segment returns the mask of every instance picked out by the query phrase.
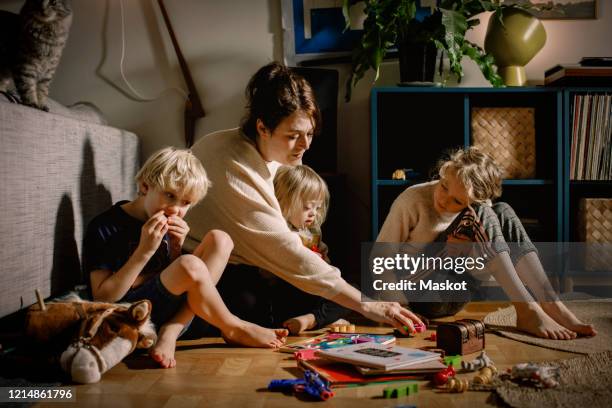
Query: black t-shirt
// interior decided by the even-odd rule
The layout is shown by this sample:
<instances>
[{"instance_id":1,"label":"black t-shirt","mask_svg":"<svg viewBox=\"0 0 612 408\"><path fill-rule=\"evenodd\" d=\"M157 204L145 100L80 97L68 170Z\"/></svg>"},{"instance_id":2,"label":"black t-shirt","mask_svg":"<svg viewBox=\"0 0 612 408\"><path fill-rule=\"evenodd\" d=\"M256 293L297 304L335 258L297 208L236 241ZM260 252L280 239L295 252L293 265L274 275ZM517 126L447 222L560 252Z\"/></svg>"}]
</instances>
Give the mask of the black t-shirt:
<instances>
[{"instance_id":1,"label":"black t-shirt","mask_svg":"<svg viewBox=\"0 0 612 408\"><path fill-rule=\"evenodd\" d=\"M121 207L126 201L119 201L111 208L95 217L88 225L83 247L84 270L87 277L93 270L108 270L116 272L125 264L136 249L140 241L141 229L144 223L126 213ZM167 233L156 252L145 266L140 275L158 273L171 264L169 248L168 236Z\"/></svg>"}]
</instances>

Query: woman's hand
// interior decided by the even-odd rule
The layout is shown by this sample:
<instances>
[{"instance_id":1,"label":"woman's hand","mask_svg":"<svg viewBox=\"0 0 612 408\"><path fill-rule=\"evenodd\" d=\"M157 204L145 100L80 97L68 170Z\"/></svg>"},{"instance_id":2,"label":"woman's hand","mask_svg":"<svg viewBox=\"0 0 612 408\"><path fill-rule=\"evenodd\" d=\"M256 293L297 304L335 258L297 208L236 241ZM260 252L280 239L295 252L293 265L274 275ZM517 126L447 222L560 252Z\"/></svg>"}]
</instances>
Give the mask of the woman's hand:
<instances>
[{"instance_id":1,"label":"woman's hand","mask_svg":"<svg viewBox=\"0 0 612 408\"><path fill-rule=\"evenodd\" d=\"M162 211L160 211L155 214L145 223L141 229L141 234L138 249L147 256L153 256L153 255L159 246L164 236L168 230L168 220Z\"/></svg>"},{"instance_id":2,"label":"woman's hand","mask_svg":"<svg viewBox=\"0 0 612 408\"><path fill-rule=\"evenodd\" d=\"M423 325L423 322L412 312L406 309L396 302L363 302L362 304L364 316L374 321L390 324L404 334L411 333L415 333L414 323L417 323Z\"/></svg>"}]
</instances>

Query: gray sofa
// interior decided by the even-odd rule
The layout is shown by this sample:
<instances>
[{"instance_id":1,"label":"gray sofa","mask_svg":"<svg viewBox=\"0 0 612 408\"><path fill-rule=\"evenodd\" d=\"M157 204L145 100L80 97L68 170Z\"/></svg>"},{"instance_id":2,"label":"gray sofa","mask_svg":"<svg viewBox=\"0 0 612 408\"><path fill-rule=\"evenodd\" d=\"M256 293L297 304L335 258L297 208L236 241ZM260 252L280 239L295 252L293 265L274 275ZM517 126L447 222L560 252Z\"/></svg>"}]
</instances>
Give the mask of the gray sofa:
<instances>
[{"instance_id":1,"label":"gray sofa","mask_svg":"<svg viewBox=\"0 0 612 408\"><path fill-rule=\"evenodd\" d=\"M139 140L133 133L106 126L92 109L68 109L56 103L51 104L51 114L9 102L0 94L0 210L2 214L0 226L0 318L35 303L35 289L39 289L44 297L63 293L84 282L80 266L83 235L87 224L94 216L119 200L133 198L135 191L134 177L139 165Z\"/></svg>"}]
</instances>

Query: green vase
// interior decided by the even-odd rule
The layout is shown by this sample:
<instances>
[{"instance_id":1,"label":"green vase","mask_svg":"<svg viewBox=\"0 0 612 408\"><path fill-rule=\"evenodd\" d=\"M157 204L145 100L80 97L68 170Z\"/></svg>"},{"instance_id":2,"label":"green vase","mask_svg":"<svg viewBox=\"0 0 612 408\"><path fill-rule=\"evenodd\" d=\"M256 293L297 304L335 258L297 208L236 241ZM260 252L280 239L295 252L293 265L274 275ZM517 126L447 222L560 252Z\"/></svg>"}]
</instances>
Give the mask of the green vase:
<instances>
[{"instance_id":1,"label":"green vase","mask_svg":"<svg viewBox=\"0 0 612 408\"><path fill-rule=\"evenodd\" d=\"M539 52L546 42L546 32L542 23L535 17L526 11L516 8L506 8L502 11L503 25L493 14L490 18L485 39L485 51L494 56L498 71L507 86L523 86L527 81L524 66Z\"/></svg>"}]
</instances>

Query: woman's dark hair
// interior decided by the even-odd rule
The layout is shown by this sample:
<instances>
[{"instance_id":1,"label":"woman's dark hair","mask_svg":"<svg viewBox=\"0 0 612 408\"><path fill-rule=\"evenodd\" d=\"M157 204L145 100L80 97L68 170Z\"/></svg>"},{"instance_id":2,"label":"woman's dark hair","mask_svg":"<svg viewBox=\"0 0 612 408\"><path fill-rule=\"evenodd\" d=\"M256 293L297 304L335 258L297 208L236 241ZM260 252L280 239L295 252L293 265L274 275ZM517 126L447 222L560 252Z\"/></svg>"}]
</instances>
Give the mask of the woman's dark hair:
<instances>
[{"instance_id":1,"label":"woman's dark hair","mask_svg":"<svg viewBox=\"0 0 612 408\"><path fill-rule=\"evenodd\" d=\"M321 115L311 86L304 78L286 66L277 62L273 62L259 69L250 80L246 89L247 111L241 122L241 128L244 134L255 142L257 136L256 123L259 118L271 133L282 120L297 111L301 111L308 115L313 121L314 133L317 134L321 125Z\"/></svg>"}]
</instances>

